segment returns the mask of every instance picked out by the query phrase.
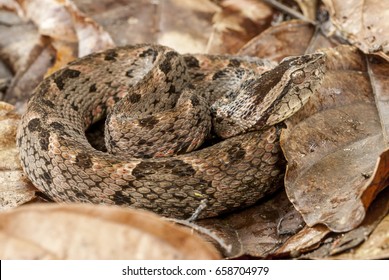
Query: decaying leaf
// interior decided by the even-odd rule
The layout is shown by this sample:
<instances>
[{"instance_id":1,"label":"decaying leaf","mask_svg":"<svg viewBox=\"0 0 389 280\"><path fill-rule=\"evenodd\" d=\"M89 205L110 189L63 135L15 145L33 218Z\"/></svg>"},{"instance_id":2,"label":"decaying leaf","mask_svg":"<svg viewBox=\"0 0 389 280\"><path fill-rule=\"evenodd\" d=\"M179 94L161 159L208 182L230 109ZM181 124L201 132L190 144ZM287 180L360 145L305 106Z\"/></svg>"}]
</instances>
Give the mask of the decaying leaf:
<instances>
[{"instance_id":1,"label":"decaying leaf","mask_svg":"<svg viewBox=\"0 0 389 280\"><path fill-rule=\"evenodd\" d=\"M389 16L389 1L375 0L323 0L329 11L331 21L341 34L352 43L354 44L366 53L375 53L382 56L387 60L389 60L389 42L388 37L389 23L387 19Z\"/></svg>"},{"instance_id":2,"label":"decaying leaf","mask_svg":"<svg viewBox=\"0 0 389 280\"><path fill-rule=\"evenodd\" d=\"M321 245L322 240L331 232L328 228L322 225L315 225L317 226L309 227L307 226L296 234L290 238L279 248L270 256L273 258L279 258L288 256L296 257L301 255L302 253L310 251L316 248Z\"/></svg>"},{"instance_id":3,"label":"decaying leaf","mask_svg":"<svg viewBox=\"0 0 389 280\"><path fill-rule=\"evenodd\" d=\"M133 210L116 207L89 205L36 204L17 208L11 211L0 213L0 259L35 259L39 258L60 259L215 259L220 258L214 247L189 230L176 226L149 212L138 210Z\"/></svg>"},{"instance_id":4,"label":"decaying leaf","mask_svg":"<svg viewBox=\"0 0 389 280\"><path fill-rule=\"evenodd\" d=\"M14 113L14 107L11 105L0 101L0 211L16 207L31 200L35 197L35 188L32 187L28 179L24 177L20 164L18 156L19 156L15 143L16 131L19 120L19 116Z\"/></svg>"},{"instance_id":5,"label":"decaying leaf","mask_svg":"<svg viewBox=\"0 0 389 280\"><path fill-rule=\"evenodd\" d=\"M280 191L273 197L253 207L234 213L229 214L224 217L201 220L196 223L207 228L224 240L227 245L231 245L231 252L224 252L230 258L236 258L245 255L264 258L276 249L292 235L298 231L303 227L304 223L287 198L284 191ZM282 229L279 226L286 221L289 223L288 230Z\"/></svg>"},{"instance_id":6,"label":"decaying leaf","mask_svg":"<svg viewBox=\"0 0 389 280\"><path fill-rule=\"evenodd\" d=\"M317 249L302 256L302 258L315 259L362 259L372 259L381 258L381 252L387 256L387 252L382 247L385 243L388 244L389 229L379 229L379 235L374 236L375 229L383 223L385 224L384 218L387 216L389 208L389 200L387 199L389 194L389 189L386 189L382 192L381 192L366 213L366 217L360 226L346 233L339 234L333 234ZM365 243L372 247L365 247Z\"/></svg>"},{"instance_id":7,"label":"decaying leaf","mask_svg":"<svg viewBox=\"0 0 389 280\"><path fill-rule=\"evenodd\" d=\"M387 215L378 225L374 230L368 239L360 246L346 253L341 254L332 258L339 259L389 259L389 215Z\"/></svg>"}]
</instances>

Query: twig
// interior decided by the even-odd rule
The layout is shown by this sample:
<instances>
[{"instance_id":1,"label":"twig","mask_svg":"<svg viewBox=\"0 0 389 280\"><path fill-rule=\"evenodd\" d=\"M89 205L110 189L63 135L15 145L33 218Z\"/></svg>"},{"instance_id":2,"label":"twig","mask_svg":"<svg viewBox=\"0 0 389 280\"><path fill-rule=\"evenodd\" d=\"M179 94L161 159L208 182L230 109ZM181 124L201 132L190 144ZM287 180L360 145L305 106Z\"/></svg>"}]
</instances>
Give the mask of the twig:
<instances>
[{"instance_id":1,"label":"twig","mask_svg":"<svg viewBox=\"0 0 389 280\"><path fill-rule=\"evenodd\" d=\"M200 203L198 207L195 211L190 218L187 219L188 222L194 222L198 217L202 211L203 210L208 206L207 204L208 200L207 199L203 199Z\"/></svg>"},{"instance_id":2,"label":"twig","mask_svg":"<svg viewBox=\"0 0 389 280\"><path fill-rule=\"evenodd\" d=\"M185 220L174 219L172 218L166 219L173 222L179 224L189 227L199 232L208 236L217 242L226 253L226 254L230 254L232 249L232 245L231 244L227 245L224 241L224 240L219 237L207 228L200 226L194 223L194 222L205 208L209 205L207 205L208 200L207 199L203 199L200 203L198 207L192 215L191 217Z\"/></svg>"},{"instance_id":3,"label":"twig","mask_svg":"<svg viewBox=\"0 0 389 280\"><path fill-rule=\"evenodd\" d=\"M220 246L226 253L226 255L230 254L232 249L232 245L230 244L226 244L224 240L219 237L207 228L195 224L188 219L186 220L182 220L170 218L168 218L169 221L179 224L189 227L199 232L208 236L217 242Z\"/></svg>"},{"instance_id":4,"label":"twig","mask_svg":"<svg viewBox=\"0 0 389 280\"><path fill-rule=\"evenodd\" d=\"M318 23L309 19L302 14L292 9L285 5L278 2L279 1L271 0L263 0L263 1L289 15L295 18L306 21L316 26Z\"/></svg>"}]
</instances>

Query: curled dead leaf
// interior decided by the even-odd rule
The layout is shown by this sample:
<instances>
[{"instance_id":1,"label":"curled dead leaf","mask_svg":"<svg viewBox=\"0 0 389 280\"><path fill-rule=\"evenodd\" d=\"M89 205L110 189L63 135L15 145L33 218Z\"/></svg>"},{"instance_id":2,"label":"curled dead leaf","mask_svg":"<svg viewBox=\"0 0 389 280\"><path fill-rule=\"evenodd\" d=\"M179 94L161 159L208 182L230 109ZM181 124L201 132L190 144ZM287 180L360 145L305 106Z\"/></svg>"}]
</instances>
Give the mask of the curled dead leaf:
<instances>
[{"instance_id":1,"label":"curled dead leaf","mask_svg":"<svg viewBox=\"0 0 389 280\"><path fill-rule=\"evenodd\" d=\"M83 205L35 204L17 208L11 211L0 213L0 240L5 241L0 243L0 259L38 259L42 258L57 259L216 259L220 257L215 248L187 229L176 226L154 214L144 211L109 206Z\"/></svg>"}]
</instances>

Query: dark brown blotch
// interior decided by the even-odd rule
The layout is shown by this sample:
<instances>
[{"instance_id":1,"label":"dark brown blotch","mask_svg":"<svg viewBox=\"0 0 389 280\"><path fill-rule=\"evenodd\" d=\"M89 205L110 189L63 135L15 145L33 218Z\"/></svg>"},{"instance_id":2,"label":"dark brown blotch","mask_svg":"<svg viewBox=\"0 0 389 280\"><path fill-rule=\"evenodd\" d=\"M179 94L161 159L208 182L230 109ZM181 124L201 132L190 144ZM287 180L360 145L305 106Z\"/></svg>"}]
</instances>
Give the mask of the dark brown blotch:
<instances>
[{"instance_id":1,"label":"dark brown blotch","mask_svg":"<svg viewBox=\"0 0 389 280\"><path fill-rule=\"evenodd\" d=\"M40 119L36 118L31 120L30 120L27 126L30 132L40 131L42 129L41 127L41 123Z\"/></svg>"},{"instance_id":2,"label":"dark brown blotch","mask_svg":"<svg viewBox=\"0 0 389 280\"><path fill-rule=\"evenodd\" d=\"M240 62L239 60L235 59L230 59L229 62L230 63L226 66L233 67L239 67L241 63Z\"/></svg>"},{"instance_id":3,"label":"dark brown blotch","mask_svg":"<svg viewBox=\"0 0 389 280\"><path fill-rule=\"evenodd\" d=\"M43 99L42 98L42 103L51 108L54 108L55 106L53 102L49 100Z\"/></svg>"},{"instance_id":4,"label":"dark brown blotch","mask_svg":"<svg viewBox=\"0 0 389 280\"><path fill-rule=\"evenodd\" d=\"M199 105L200 104L200 100L199 100L198 96L193 95L190 99L192 104L194 107Z\"/></svg>"},{"instance_id":5,"label":"dark brown blotch","mask_svg":"<svg viewBox=\"0 0 389 280\"><path fill-rule=\"evenodd\" d=\"M74 102L72 103L71 104L71 108L75 111L77 112L79 109L79 108Z\"/></svg>"},{"instance_id":6,"label":"dark brown blotch","mask_svg":"<svg viewBox=\"0 0 389 280\"><path fill-rule=\"evenodd\" d=\"M185 62L188 67L193 68L199 68L200 66L199 60L193 56L185 56L184 59Z\"/></svg>"},{"instance_id":7,"label":"dark brown blotch","mask_svg":"<svg viewBox=\"0 0 389 280\"><path fill-rule=\"evenodd\" d=\"M194 175L196 172L191 165L184 162L180 160L170 160L165 163L166 168L171 170L171 173L174 175L181 177L185 177Z\"/></svg>"},{"instance_id":8,"label":"dark brown blotch","mask_svg":"<svg viewBox=\"0 0 389 280\"><path fill-rule=\"evenodd\" d=\"M133 74L133 69L128 69L130 70L127 70L125 75L130 78L133 78L132 72Z\"/></svg>"},{"instance_id":9,"label":"dark brown blotch","mask_svg":"<svg viewBox=\"0 0 389 280\"><path fill-rule=\"evenodd\" d=\"M171 84L167 92L169 95L169 97L172 93L173 94L177 93L176 90L175 86L172 84Z\"/></svg>"},{"instance_id":10,"label":"dark brown blotch","mask_svg":"<svg viewBox=\"0 0 389 280\"><path fill-rule=\"evenodd\" d=\"M51 127L58 131L64 131L65 128L61 123L57 122L53 122L50 124L50 128Z\"/></svg>"},{"instance_id":11,"label":"dark brown blotch","mask_svg":"<svg viewBox=\"0 0 389 280\"><path fill-rule=\"evenodd\" d=\"M47 172L45 170L41 176L42 180L43 180L49 185L53 184L52 183L52 176Z\"/></svg>"},{"instance_id":12,"label":"dark brown blotch","mask_svg":"<svg viewBox=\"0 0 389 280\"><path fill-rule=\"evenodd\" d=\"M105 54L104 60L109 61L116 61L117 54L115 50L108 50Z\"/></svg>"},{"instance_id":13,"label":"dark brown blotch","mask_svg":"<svg viewBox=\"0 0 389 280\"><path fill-rule=\"evenodd\" d=\"M61 73L60 71L54 79L54 83L55 82L58 88L58 89L63 90L65 84L68 79L78 78L81 73L80 71L72 69L66 68L68 69L64 69Z\"/></svg>"},{"instance_id":14,"label":"dark brown blotch","mask_svg":"<svg viewBox=\"0 0 389 280\"><path fill-rule=\"evenodd\" d=\"M128 100L132 103L134 104L135 103L139 102L141 98L141 95L136 93L132 93L134 94L128 95Z\"/></svg>"},{"instance_id":15,"label":"dark brown blotch","mask_svg":"<svg viewBox=\"0 0 389 280\"><path fill-rule=\"evenodd\" d=\"M159 162L148 162L142 161L144 162L141 162L133 169L132 174L137 179L141 179L147 177L148 175L152 175L158 173L161 169L165 168L164 167L163 163Z\"/></svg>"},{"instance_id":16,"label":"dark brown blotch","mask_svg":"<svg viewBox=\"0 0 389 280\"><path fill-rule=\"evenodd\" d=\"M111 200L116 204L114 205L128 205L129 199L123 195L122 191L116 191L114 195L110 196Z\"/></svg>"},{"instance_id":17,"label":"dark brown blotch","mask_svg":"<svg viewBox=\"0 0 389 280\"><path fill-rule=\"evenodd\" d=\"M70 136L66 131L65 126L58 122L54 122L50 124L50 128L51 127L56 130L57 133L62 136L66 136L70 137ZM74 129L73 130L73 131L77 131L77 134L81 134L80 132Z\"/></svg>"},{"instance_id":18,"label":"dark brown blotch","mask_svg":"<svg viewBox=\"0 0 389 280\"><path fill-rule=\"evenodd\" d=\"M153 61L151 62L154 62L156 57L158 54L159 53L155 50L150 48L146 50L142 52L142 53L138 56L143 58L149 56L153 56Z\"/></svg>"},{"instance_id":19,"label":"dark brown blotch","mask_svg":"<svg viewBox=\"0 0 389 280\"><path fill-rule=\"evenodd\" d=\"M48 149L49 144L49 140L50 134L46 130L42 130L39 134L39 142L41 149L47 151Z\"/></svg>"},{"instance_id":20,"label":"dark brown blotch","mask_svg":"<svg viewBox=\"0 0 389 280\"><path fill-rule=\"evenodd\" d=\"M92 84L89 89L90 94L92 92L96 92L97 88L96 89L96 84Z\"/></svg>"},{"instance_id":21,"label":"dark brown blotch","mask_svg":"<svg viewBox=\"0 0 389 280\"><path fill-rule=\"evenodd\" d=\"M93 164L91 159L89 155L89 154L82 152L76 156L76 165L82 168L91 168Z\"/></svg>"},{"instance_id":22,"label":"dark brown blotch","mask_svg":"<svg viewBox=\"0 0 389 280\"><path fill-rule=\"evenodd\" d=\"M170 51L165 54L165 58L163 62L159 65L160 70L167 75L172 69L172 66L171 61L174 57L178 56L178 53L174 52L175 51Z\"/></svg>"},{"instance_id":23,"label":"dark brown blotch","mask_svg":"<svg viewBox=\"0 0 389 280\"><path fill-rule=\"evenodd\" d=\"M228 158L230 162L234 162L242 160L245 156L246 155L246 151L244 150L240 144L236 144L234 145L228 149L227 154L228 152Z\"/></svg>"},{"instance_id":24,"label":"dark brown blotch","mask_svg":"<svg viewBox=\"0 0 389 280\"><path fill-rule=\"evenodd\" d=\"M212 77L212 80L215 80L220 78L224 76L225 76L225 72L223 70L219 70L221 71L217 71Z\"/></svg>"},{"instance_id":25,"label":"dark brown blotch","mask_svg":"<svg viewBox=\"0 0 389 280\"><path fill-rule=\"evenodd\" d=\"M138 120L139 125L142 127L148 128L150 129L154 128L155 124L156 124L160 121L155 117L153 116L149 116Z\"/></svg>"}]
</instances>

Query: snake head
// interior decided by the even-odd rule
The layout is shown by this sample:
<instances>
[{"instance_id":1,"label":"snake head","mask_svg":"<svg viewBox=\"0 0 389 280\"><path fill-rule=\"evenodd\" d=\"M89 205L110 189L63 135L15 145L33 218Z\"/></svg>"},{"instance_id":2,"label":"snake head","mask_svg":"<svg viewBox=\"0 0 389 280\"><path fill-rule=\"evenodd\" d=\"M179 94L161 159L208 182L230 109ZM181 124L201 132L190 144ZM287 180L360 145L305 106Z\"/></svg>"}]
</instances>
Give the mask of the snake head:
<instances>
[{"instance_id":1,"label":"snake head","mask_svg":"<svg viewBox=\"0 0 389 280\"><path fill-rule=\"evenodd\" d=\"M320 52L311 54L299 56L288 57L281 61L279 65L272 69L254 78L243 81L239 89L241 91L234 100L228 103L216 102L211 108L213 115L213 124L215 133L223 138L228 138L248 131L259 130L273 125L283 121L299 110L308 100L320 83L324 74L325 54Z\"/></svg>"}]
</instances>

